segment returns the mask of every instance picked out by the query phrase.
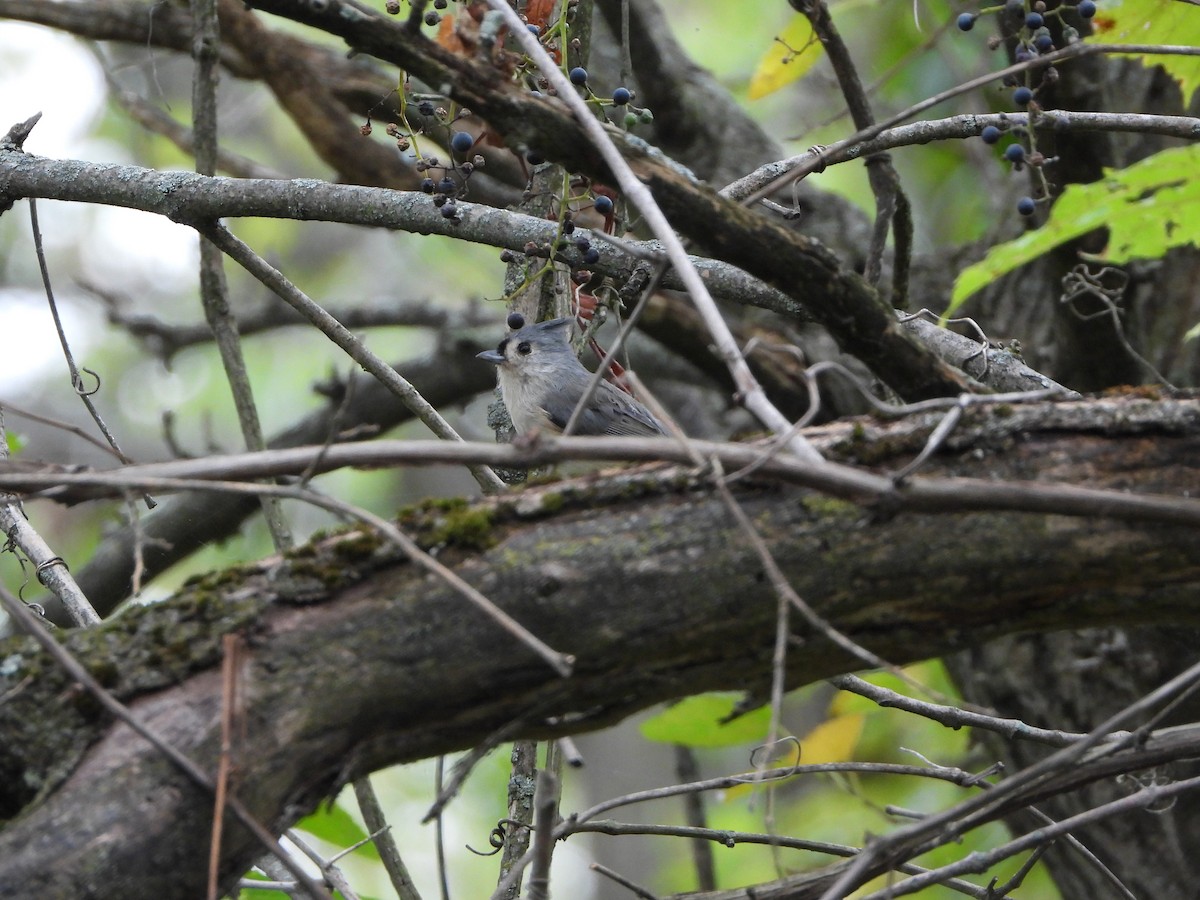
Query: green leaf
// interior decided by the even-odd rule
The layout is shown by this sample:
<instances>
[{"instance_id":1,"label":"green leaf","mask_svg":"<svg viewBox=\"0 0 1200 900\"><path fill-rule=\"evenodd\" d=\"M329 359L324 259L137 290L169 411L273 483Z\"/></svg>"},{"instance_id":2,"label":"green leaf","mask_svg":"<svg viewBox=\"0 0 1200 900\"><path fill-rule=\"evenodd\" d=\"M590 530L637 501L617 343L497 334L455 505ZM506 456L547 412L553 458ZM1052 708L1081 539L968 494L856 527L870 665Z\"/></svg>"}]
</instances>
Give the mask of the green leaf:
<instances>
[{"instance_id":1,"label":"green leaf","mask_svg":"<svg viewBox=\"0 0 1200 900\"><path fill-rule=\"evenodd\" d=\"M321 809L297 823L298 828L336 847L347 848L367 838L368 834L349 813L339 805L334 804ZM373 842L369 842L354 852L376 860L380 858Z\"/></svg>"},{"instance_id":2,"label":"green leaf","mask_svg":"<svg viewBox=\"0 0 1200 900\"><path fill-rule=\"evenodd\" d=\"M1107 170L1099 181L1084 185L1069 185L1053 207L1046 224L1012 241L993 247L982 260L959 273L945 317L951 315L977 290L1063 243L1101 227L1109 229L1109 243L1099 258L1117 264L1133 260L1158 258L1171 248L1190 244L1200 246L1200 180L1193 177L1200 163L1200 144L1160 152L1125 169Z\"/></svg>"},{"instance_id":3,"label":"green leaf","mask_svg":"<svg viewBox=\"0 0 1200 900\"><path fill-rule=\"evenodd\" d=\"M1200 41L1200 11L1189 3L1172 0L1130 0L1114 5L1107 0L1103 0L1093 22L1096 41L1108 44L1151 44L1196 46ZM1189 105L1193 94L1200 85L1200 57L1190 56L1141 55L1140 59L1145 65L1162 67L1179 85L1184 97L1184 106Z\"/></svg>"},{"instance_id":4,"label":"green leaf","mask_svg":"<svg viewBox=\"0 0 1200 900\"><path fill-rule=\"evenodd\" d=\"M641 725L640 729L643 736L652 741L707 748L723 747L760 742L765 739L769 725L770 712L768 707L761 707L724 724L719 723L732 713L745 696L737 691L705 694L690 697L667 708Z\"/></svg>"}]
</instances>

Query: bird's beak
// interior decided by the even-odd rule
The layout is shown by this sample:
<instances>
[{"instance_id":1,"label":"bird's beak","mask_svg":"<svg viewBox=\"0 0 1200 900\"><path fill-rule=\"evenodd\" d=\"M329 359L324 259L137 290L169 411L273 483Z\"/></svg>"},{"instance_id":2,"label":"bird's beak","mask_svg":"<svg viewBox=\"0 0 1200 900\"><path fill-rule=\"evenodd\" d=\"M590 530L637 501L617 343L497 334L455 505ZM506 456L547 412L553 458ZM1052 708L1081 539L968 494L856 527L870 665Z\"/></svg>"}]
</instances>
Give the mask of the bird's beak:
<instances>
[{"instance_id":1,"label":"bird's beak","mask_svg":"<svg viewBox=\"0 0 1200 900\"><path fill-rule=\"evenodd\" d=\"M502 364L505 360L504 356L496 350L489 350L477 354L477 358L481 359L496 365Z\"/></svg>"}]
</instances>

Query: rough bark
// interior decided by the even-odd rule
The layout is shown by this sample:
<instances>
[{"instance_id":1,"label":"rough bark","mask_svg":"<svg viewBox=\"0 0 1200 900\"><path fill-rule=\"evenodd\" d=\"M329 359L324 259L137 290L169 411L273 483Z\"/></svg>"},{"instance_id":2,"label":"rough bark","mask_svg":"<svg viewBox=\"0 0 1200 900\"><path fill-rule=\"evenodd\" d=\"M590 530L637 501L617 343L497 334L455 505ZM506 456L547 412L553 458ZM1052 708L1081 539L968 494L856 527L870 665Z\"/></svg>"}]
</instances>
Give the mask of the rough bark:
<instances>
[{"instance_id":1,"label":"rough bark","mask_svg":"<svg viewBox=\"0 0 1200 900\"><path fill-rule=\"evenodd\" d=\"M243 671L245 741L237 748L238 796L275 830L285 828L348 780L377 767L476 745L490 736L541 737L597 728L656 702L708 689L738 689L762 696L770 675L776 601L756 555L704 481L668 470L545 486L475 506L442 505L401 520L445 561L557 650L576 656L575 674L565 680L436 580L407 564L374 537L357 533L328 537L279 559L202 578L162 605L131 610L98 629L67 636L67 645L144 721L211 770L219 742L221 634L240 631L250 645ZM765 482L739 485L736 494L793 585L810 604L856 641L897 663L984 644L1002 634L1073 626L1162 621L1200 625L1195 527L1000 511L929 516L872 514L852 504ZM211 801L123 725L111 721L25 638L0 646L5 665L0 687L0 807L11 820L0 835L0 897L195 897L203 884ZM1021 417L982 415L936 463L935 474L1077 482L1132 491L1195 495L1200 489L1200 421L1194 412L1166 433L1138 424L1066 428L1060 419L1044 430ZM907 457L929 428L844 423L823 430L825 448L891 465ZM803 644L788 655L788 682L794 685L861 666L794 617L794 632ZM244 831L228 829L222 869L227 885L259 852Z\"/></svg>"}]
</instances>

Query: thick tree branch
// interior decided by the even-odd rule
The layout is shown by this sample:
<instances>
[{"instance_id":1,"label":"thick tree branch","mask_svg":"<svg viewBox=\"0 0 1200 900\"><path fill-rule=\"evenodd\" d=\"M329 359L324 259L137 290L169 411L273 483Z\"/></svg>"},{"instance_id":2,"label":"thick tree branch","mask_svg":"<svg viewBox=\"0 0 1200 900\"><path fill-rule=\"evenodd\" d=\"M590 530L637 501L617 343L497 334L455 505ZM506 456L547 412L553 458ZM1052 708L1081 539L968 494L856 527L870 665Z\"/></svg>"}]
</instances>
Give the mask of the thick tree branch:
<instances>
[{"instance_id":1,"label":"thick tree branch","mask_svg":"<svg viewBox=\"0 0 1200 900\"><path fill-rule=\"evenodd\" d=\"M625 474L614 479L543 487L478 508L436 509L401 524L441 550L440 557L545 641L579 659L574 676L564 679L373 537L358 533L324 539L291 555L198 580L165 605L135 610L68 640L72 650L151 726L208 766L219 745L219 636L241 630L251 641L245 678L247 743L239 752L242 801L262 819L282 829L347 780L379 766L470 746L505 725L530 738L598 728L655 702L705 689L765 690L770 674L776 601L752 550L704 483L677 478L638 481ZM999 511L953 513L951 522L910 515L865 520L857 507L764 482L740 487L738 497L797 591L845 634L897 664L983 642L1005 632L1131 621L1200 622L1194 527ZM149 749L103 718L27 641L0 646L8 665L0 683L0 811L18 816L0 836L0 896L78 897L103 865L103 896L191 897L202 880L209 802ZM986 427L936 465L958 475L1006 479L1063 478L1139 492L1200 493L1194 438L1107 437L1064 432L1059 419L1043 430L1022 419L1023 426L989 442ZM854 667L845 654L798 624L803 651L789 654L787 678L792 686ZM253 857L255 844L234 829L221 871L232 880ZM845 433L861 453L887 459L895 445Z\"/></svg>"},{"instance_id":2,"label":"thick tree branch","mask_svg":"<svg viewBox=\"0 0 1200 900\"><path fill-rule=\"evenodd\" d=\"M195 222L222 218L254 216L330 221L454 237L523 252L527 246L548 247L555 238L555 225L542 219L468 203L460 203L458 220L445 219L424 194L306 180L208 178L188 173L164 173L137 167L48 159L27 154L0 152L0 196L45 198L120 206L153 212L178 221ZM813 308L821 302L819 294L806 294L793 285L786 290L770 286L719 260L691 257L715 295L740 303L757 306L803 322L818 319ZM611 246L590 269L620 280L627 279L640 260ZM1050 382L1023 366L1010 374L992 385L1000 390L1027 389ZM936 351L952 364L976 352L978 345L950 336L952 346ZM575 269L583 265L582 255L572 245L555 256ZM931 331L927 323L916 322L900 327L918 339ZM678 290L683 285L673 272L664 277L664 286ZM767 221L740 209L739 213L753 226Z\"/></svg>"}]
</instances>

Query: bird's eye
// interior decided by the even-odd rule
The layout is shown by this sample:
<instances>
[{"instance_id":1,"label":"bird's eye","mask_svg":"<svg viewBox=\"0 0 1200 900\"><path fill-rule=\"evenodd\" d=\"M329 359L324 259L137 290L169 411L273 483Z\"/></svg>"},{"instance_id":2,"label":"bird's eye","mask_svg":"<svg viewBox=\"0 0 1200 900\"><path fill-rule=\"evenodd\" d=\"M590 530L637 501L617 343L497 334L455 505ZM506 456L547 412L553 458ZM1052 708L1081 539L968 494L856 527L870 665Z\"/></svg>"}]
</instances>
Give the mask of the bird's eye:
<instances>
[{"instance_id":1,"label":"bird's eye","mask_svg":"<svg viewBox=\"0 0 1200 900\"><path fill-rule=\"evenodd\" d=\"M531 351L531 344L527 341L523 341L518 344L517 349L518 353L522 355L529 355Z\"/></svg>"}]
</instances>

